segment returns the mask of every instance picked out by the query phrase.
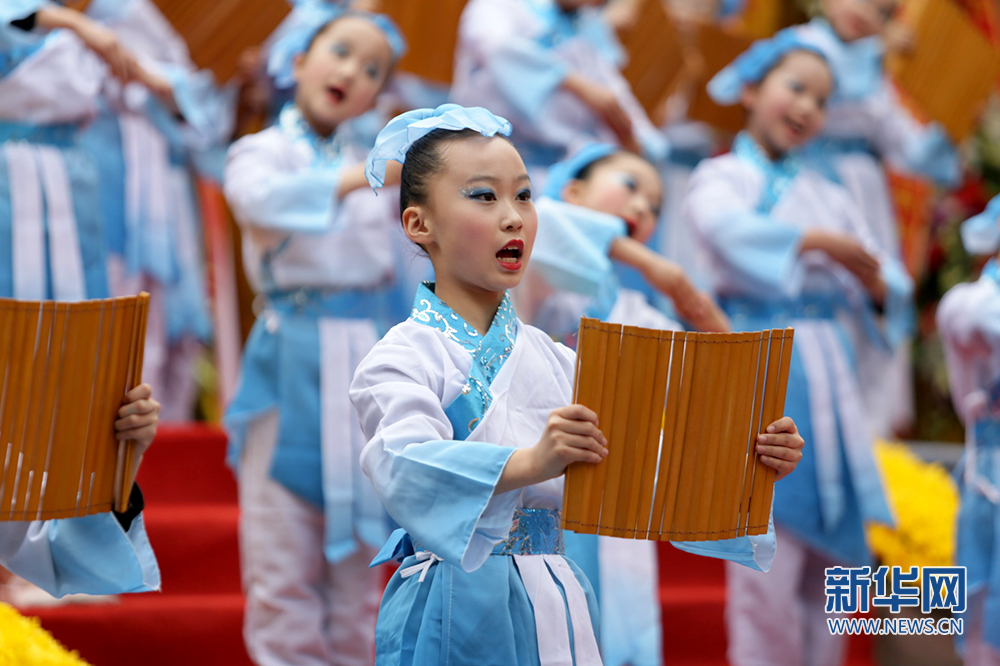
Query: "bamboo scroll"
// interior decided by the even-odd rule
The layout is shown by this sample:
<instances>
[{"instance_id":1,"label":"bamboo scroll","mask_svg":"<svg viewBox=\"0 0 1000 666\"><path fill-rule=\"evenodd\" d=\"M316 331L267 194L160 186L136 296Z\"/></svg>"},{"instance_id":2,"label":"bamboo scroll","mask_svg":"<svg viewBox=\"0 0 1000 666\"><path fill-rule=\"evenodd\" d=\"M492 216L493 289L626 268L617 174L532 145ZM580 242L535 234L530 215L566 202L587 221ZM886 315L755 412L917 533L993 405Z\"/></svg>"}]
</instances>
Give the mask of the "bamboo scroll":
<instances>
[{"instance_id":1,"label":"bamboo scroll","mask_svg":"<svg viewBox=\"0 0 1000 666\"><path fill-rule=\"evenodd\" d=\"M978 116L992 91L1000 74L1000 52L980 31L959 5L952 0L907 0L902 6L902 20L911 25L915 33L915 49L910 55L890 54L886 60L886 69L904 93L926 116L941 123L955 142L961 141L974 130Z\"/></svg>"},{"instance_id":2,"label":"bamboo scroll","mask_svg":"<svg viewBox=\"0 0 1000 666\"><path fill-rule=\"evenodd\" d=\"M0 300L0 356L3 360L0 384L0 520L34 520L73 517L115 510L124 511L130 494L133 445L115 440L114 423L124 395L140 383L149 295L143 292L139 296L75 302Z\"/></svg>"},{"instance_id":3,"label":"bamboo scroll","mask_svg":"<svg viewBox=\"0 0 1000 666\"><path fill-rule=\"evenodd\" d=\"M716 540L766 533L773 490L774 470L760 462L754 450L757 434L782 415L792 351L793 329L721 334L672 332L609 324L585 317L580 325L574 401L595 410L610 452L602 464L573 463L566 472L562 527L578 532L652 540Z\"/></svg>"}]
</instances>

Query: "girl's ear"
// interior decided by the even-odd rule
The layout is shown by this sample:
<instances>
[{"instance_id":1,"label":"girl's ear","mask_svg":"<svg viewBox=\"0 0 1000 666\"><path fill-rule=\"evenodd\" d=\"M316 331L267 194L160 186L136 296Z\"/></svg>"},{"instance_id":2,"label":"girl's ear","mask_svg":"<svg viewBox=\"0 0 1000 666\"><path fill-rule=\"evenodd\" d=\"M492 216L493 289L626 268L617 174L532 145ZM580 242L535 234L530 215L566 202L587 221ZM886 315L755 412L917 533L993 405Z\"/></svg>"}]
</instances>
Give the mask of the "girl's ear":
<instances>
[{"instance_id":1,"label":"girl's ear","mask_svg":"<svg viewBox=\"0 0 1000 666\"><path fill-rule=\"evenodd\" d=\"M434 241L432 223L428 218L427 211L421 206L415 205L406 208L403 212L401 218L404 232L409 240L425 248Z\"/></svg>"},{"instance_id":2,"label":"girl's ear","mask_svg":"<svg viewBox=\"0 0 1000 666\"><path fill-rule=\"evenodd\" d=\"M567 203L578 205L582 198L584 182L577 178L572 178L564 186L561 192L562 200Z\"/></svg>"},{"instance_id":3,"label":"girl's ear","mask_svg":"<svg viewBox=\"0 0 1000 666\"><path fill-rule=\"evenodd\" d=\"M292 70L293 80L298 84L303 63L306 55L304 52L300 52L293 57L292 64Z\"/></svg>"},{"instance_id":4,"label":"girl's ear","mask_svg":"<svg viewBox=\"0 0 1000 666\"><path fill-rule=\"evenodd\" d=\"M740 103L745 110L749 112L753 110L757 95L759 84L755 84L753 85L744 85L740 94Z\"/></svg>"}]
</instances>

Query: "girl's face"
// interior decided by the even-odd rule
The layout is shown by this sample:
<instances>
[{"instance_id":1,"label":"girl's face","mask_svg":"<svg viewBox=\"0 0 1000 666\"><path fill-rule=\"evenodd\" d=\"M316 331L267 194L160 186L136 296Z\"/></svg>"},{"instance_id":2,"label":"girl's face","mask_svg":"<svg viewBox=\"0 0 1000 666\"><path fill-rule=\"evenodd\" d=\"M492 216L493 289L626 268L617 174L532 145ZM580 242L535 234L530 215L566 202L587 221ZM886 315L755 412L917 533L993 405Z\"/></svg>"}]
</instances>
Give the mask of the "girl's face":
<instances>
[{"instance_id":1,"label":"girl's face","mask_svg":"<svg viewBox=\"0 0 1000 666\"><path fill-rule=\"evenodd\" d=\"M898 0L823 0L822 6L824 14L834 30L843 41L849 42L879 34L895 12Z\"/></svg>"},{"instance_id":2,"label":"girl's face","mask_svg":"<svg viewBox=\"0 0 1000 666\"><path fill-rule=\"evenodd\" d=\"M639 156L625 152L620 152L594 166L583 180L579 179L568 182L562 194L566 202L622 218L627 223L629 236L641 242L647 242L655 230L663 198L662 182L655 168Z\"/></svg>"},{"instance_id":3,"label":"girl's face","mask_svg":"<svg viewBox=\"0 0 1000 666\"><path fill-rule=\"evenodd\" d=\"M409 207L403 214L404 228L410 239L424 247L431 259L439 288L458 289L477 296L493 297L519 284L528 262L537 230L537 215L533 204L530 182L524 163L515 148L505 138L477 136L443 143L439 148L444 168L432 177L428 185L427 203Z\"/></svg>"},{"instance_id":4,"label":"girl's face","mask_svg":"<svg viewBox=\"0 0 1000 666\"><path fill-rule=\"evenodd\" d=\"M741 100L748 113L747 130L768 153L772 159L780 158L789 150L803 144L815 136L822 128L825 118L825 107L833 86L833 78L828 66L820 56L807 51L792 51L757 84L744 88Z\"/></svg>"},{"instance_id":5,"label":"girl's face","mask_svg":"<svg viewBox=\"0 0 1000 666\"><path fill-rule=\"evenodd\" d=\"M317 36L308 52L296 58L294 69L296 85L295 102L311 126L321 135L331 134L341 122L361 114L372 106L389 73L392 60L392 50L385 36L377 26L362 17L349 16L335 21Z\"/></svg>"}]
</instances>

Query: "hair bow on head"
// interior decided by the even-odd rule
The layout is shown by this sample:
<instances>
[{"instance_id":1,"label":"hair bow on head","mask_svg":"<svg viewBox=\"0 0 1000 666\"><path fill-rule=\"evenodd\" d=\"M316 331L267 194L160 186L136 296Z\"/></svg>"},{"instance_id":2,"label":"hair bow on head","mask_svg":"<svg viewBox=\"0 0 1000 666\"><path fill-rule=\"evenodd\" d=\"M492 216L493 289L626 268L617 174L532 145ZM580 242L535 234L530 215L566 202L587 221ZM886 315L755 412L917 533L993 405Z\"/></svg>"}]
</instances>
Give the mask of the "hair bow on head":
<instances>
[{"instance_id":1,"label":"hair bow on head","mask_svg":"<svg viewBox=\"0 0 1000 666\"><path fill-rule=\"evenodd\" d=\"M591 164L610 155L617 153L620 149L610 144L604 143L589 143L569 157L551 166L547 172L546 179L542 194L556 200L562 200L562 192L567 183L579 177L580 173Z\"/></svg>"},{"instance_id":2,"label":"hair bow on head","mask_svg":"<svg viewBox=\"0 0 1000 666\"><path fill-rule=\"evenodd\" d=\"M393 118L377 136L374 147L367 158L365 169L366 178L373 189L383 187L387 161L404 163L407 152L413 143L435 129L458 131L466 129L476 130L486 137L497 135L509 136L512 130L511 123L481 107L465 107L455 104L445 104L433 109L426 108L409 111Z\"/></svg>"},{"instance_id":3,"label":"hair bow on head","mask_svg":"<svg viewBox=\"0 0 1000 666\"><path fill-rule=\"evenodd\" d=\"M1000 194L989 202L985 210L962 223L960 233L964 248L971 254L983 255L996 253L1000 247Z\"/></svg>"},{"instance_id":4,"label":"hair bow on head","mask_svg":"<svg viewBox=\"0 0 1000 666\"><path fill-rule=\"evenodd\" d=\"M827 60L825 56L817 46L802 40L793 30L785 29L777 33L774 37L755 41L749 49L740 55L731 63L718 72L707 84L707 91L715 102L722 105L730 105L738 102L744 86L760 82L772 68L790 51L805 50L814 53Z\"/></svg>"},{"instance_id":5,"label":"hair bow on head","mask_svg":"<svg viewBox=\"0 0 1000 666\"><path fill-rule=\"evenodd\" d=\"M390 46L393 57L393 62L397 62L407 51L406 41L399 29L391 19L385 15L356 10L316 0L298 3L279 30L285 32L272 46L268 61L268 74L274 79L276 87L283 89L293 87L295 83L293 73L295 57L306 50L320 29L336 18L355 16L363 18L371 22L383 32Z\"/></svg>"}]
</instances>

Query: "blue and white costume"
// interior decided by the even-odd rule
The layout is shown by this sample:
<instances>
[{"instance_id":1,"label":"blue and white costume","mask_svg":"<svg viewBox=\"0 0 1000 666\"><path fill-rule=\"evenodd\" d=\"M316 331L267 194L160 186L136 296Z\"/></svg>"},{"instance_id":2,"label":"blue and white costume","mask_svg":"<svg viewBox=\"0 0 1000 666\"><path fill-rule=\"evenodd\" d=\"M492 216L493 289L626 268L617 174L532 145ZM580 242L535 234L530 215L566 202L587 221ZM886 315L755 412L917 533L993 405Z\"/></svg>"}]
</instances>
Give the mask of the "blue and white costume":
<instances>
[{"instance_id":1,"label":"blue and white costume","mask_svg":"<svg viewBox=\"0 0 1000 666\"><path fill-rule=\"evenodd\" d=\"M41 0L19 0L0 7L0 229L0 296L28 299L82 300L109 296L103 231L98 198L98 174L89 157L76 146L81 125L96 115L102 87L111 79L105 63L72 32L65 29L23 31L10 22L27 18L46 4ZM91 3L87 13L99 18L114 16L124 3L104 1Z\"/></svg>"},{"instance_id":2,"label":"blue and white costume","mask_svg":"<svg viewBox=\"0 0 1000 666\"><path fill-rule=\"evenodd\" d=\"M529 168L535 187L541 186L542 170L588 143L596 141L617 143L616 135L575 96L561 87L566 76L572 72L610 89L631 119L634 133L644 151L655 161L666 157L666 141L648 118L619 69L623 56L622 48L597 9L585 8L571 13L563 11L554 0L471 0L462 13L451 98L460 104L485 107L511 120L516 130L511 137Z\"/></svg>"},{"instance_id":3,"label":"blue and white costume","mask_svg":"<svg viewBox=\"0 0 1000 666\"><path fill-rule=\"evenodd\" d=\"M499 495L493 490L513 449L536 444L550 412L571 402L575 354L541 331L518 321L506 297L485 337L479 334L426 287L420 288L409 320L394 327L361 364L350 391L368 440L361 462L394 520L402 525L375 562L403 559L384 594L377 633L379 664L598 664L596 603L586 577L575 564L564 558L558 514L562 499L562 477ZM774 552L773 530L768 536L731 545L730 553L719 554L726 546L687 543L684 549L768 565Z\"/></svg>"},{"instance_id":4,"label":"blue and white costume","mask_svg":"<svg viewBox=\"0 0 1000 666\"><path fill-rule=\"evenodd\" d=\"M947 362L953 402L966 427L967 448L961 469L961 506L958 520L956 564L967 567L969 600L963 649L964 662L972 666L1000 665L1000 268L995 257L986 264L978 281L956 285L942 299L937 312L937 321ZM969 251L988 251L995 253L1000 246L1000 199L994 199L985 212L967 221L963 229L963 239Z\"/></svg>"},{"instance_id":5,"label":"blue and white costume","mask_svg":"<svg viewBox=\"0 0 1000 666\"><path fill-rule=\"evenodd\" d=\"M223 190L243 233L244 266L262 307L245 348L237 393L226 410L225 423L231 439L229 459L240 475L241 549L247 598L246 633L248 650L257 663L370 664L380 575L366 567L389 533L387 518L376 494L364 478L357 461L365 441L348 398L348 388L356 366L389 326L405 318L405 309L396 306L393 280L401 234L394 198L358 189L341 198L336 195L343 170L362 162L364 157L340 131L326 138L317 136L294 104L288 104L271 128L237 141L229 150Z\"/></svg>"},{"instance_id":6,"label":"blue and white costume","mask_svg":"<svg viewBox=\"0 0 1000 666\"><path fill-rule=\"evenodd\" d=\"M876 36L847 43L841 40L826 20L818 18L792 29L798 38L816 46L831 65L837 80L837 90L829 102L824 129L810 148L832 167L832 176L848 189L862 213L870 232L882 250L897 259L901 259L901 245L895 209L884 168L884 164L898 172L927 178L943 186L956 186L961 174L957 152L943 128L937 123L921 124L905 109L884 72L882 41ZM905 430L913 418L912 364L909 344L901 345L896 355L888 358L881 350L866 343L864 335L856 335L859 373L866 403L871 405L872 426L879 436L890 436L897 430Z\"/></svg>"},{"instance_id":7,"label":"blue and white costume","mask_svg":"<svg viewBox=\"0 0 1000 666\"><path fill-rule=\"evenodd\" d=\"M57 597L75 593L100 594L153 591L160 590L160 572L146 534L141 514L134 518L127 532L111 512L83 517L44 521L17 521L0 523L0 565Z\"/></svg>"},{"instance_id":8,"label":"blue and white costume","mask_svg":"<svg viewBox=\"0 0 1000 666\"><path fill-rule=\"evenodd\" d=\"M853 320L886 348L900 341L908 319L912 284L898 262L877 251L848 192L802 164L793 154L772 162L748 134L739 134L731 154L705 161L695 171L685 203L685 220L694 226L714 262L713 288L735 331L791 326L796 329L785 414L793 418L806 444L796 472L775 486L774 517L782 536L782 550L769 577L729 567L730 660L735 664L800 663L804 654L825 655L824 663L839 664L840 652L834 644L822 648L816 641L831 642L823 617L823 592L800 587L813 576L822 581L822 567L829 561L862 565L869 560L863 524L868 521L892 522L871 450L871 435L847 336L839 320ZM881 259L887 293L883 316L878 318L866 292L853 275L820 252L799 253L800 240L808 229L821 229L854 235ZM804 614L795 599L807 599Z\"/></svg>"}]
</instances>

